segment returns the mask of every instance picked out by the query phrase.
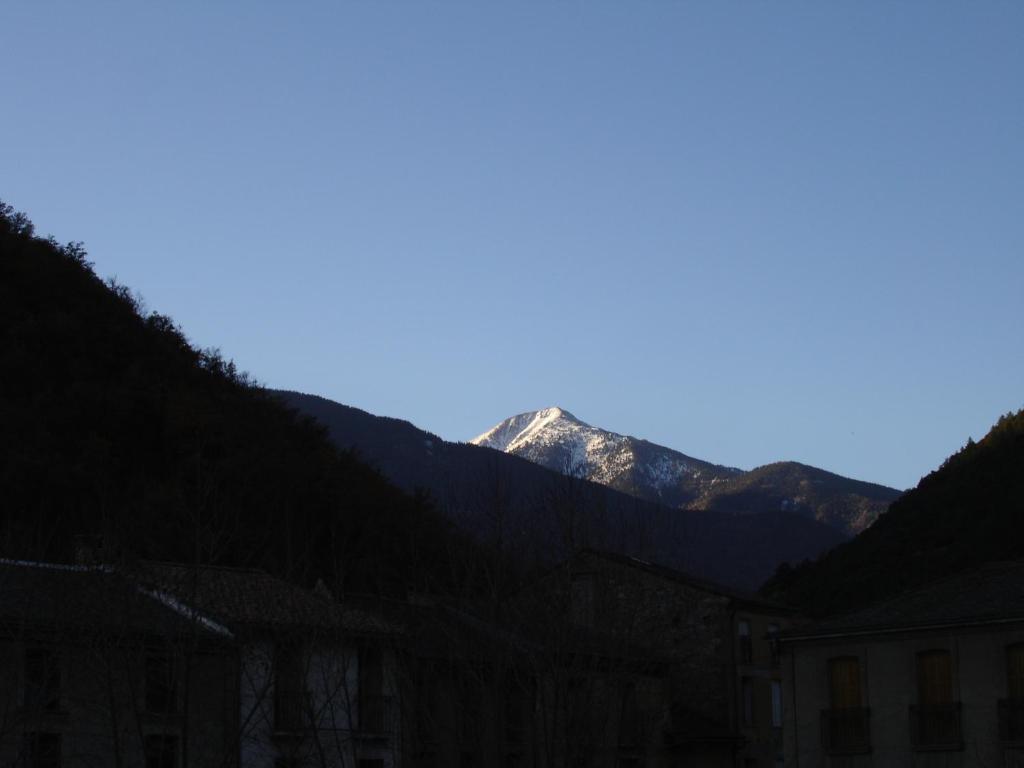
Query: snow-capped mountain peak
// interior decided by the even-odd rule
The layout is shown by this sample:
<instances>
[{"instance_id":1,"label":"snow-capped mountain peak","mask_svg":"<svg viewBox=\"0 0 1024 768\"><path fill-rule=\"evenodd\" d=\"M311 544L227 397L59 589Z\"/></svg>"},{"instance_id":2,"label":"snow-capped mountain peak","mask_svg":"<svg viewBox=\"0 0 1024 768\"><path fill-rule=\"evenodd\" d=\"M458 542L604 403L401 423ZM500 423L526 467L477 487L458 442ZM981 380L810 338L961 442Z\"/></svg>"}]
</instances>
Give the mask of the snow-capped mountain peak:
<instances>
[{"instance_id":1,"label":"snow-capped mountain peak","mask_svg":"<svg viewBox=\"0 0 1024 768\"><path fill-rule=\"evenodd\" d=\"M543 441L545 437L553 432L563 432L571 426L590 428L566 410L556 406L524 413L508 418L486 432L469 441L473 444L488 447L507 452L512 452L539 439Z\"/></svg>"},{"instance_id":2,"label":"snow-capped mountain peak","mask_svg":"<svg viewBox=\"0 0 1024 768\"><path fill-rule=\"evenodd\" d=\"M469 442L513 454L559 472L588 479L645 499L671 506L723 511L731 514L773 510L794 511L833 525L851 535L868 526L900 492L895 490L853 480L793 462L778 462L749 472L696 459L664 446L593 427L562 408L552 407L512 416Z\"/></svg>"},{"instance_id":3,"label":"snow-capped mountain peak","mask_svg":"<svg viewBox=\"0 0 1024 768\"><path fill-rule=\"evenodd\" d=\"M469 442L515 454L557 471L583 477L623 490L677 505L698 497L705 486L737 472L729 468L716 466L645 441L594 427L580 420L563 408L553 407L512 416Z\"/></svg>"}]
</instances>

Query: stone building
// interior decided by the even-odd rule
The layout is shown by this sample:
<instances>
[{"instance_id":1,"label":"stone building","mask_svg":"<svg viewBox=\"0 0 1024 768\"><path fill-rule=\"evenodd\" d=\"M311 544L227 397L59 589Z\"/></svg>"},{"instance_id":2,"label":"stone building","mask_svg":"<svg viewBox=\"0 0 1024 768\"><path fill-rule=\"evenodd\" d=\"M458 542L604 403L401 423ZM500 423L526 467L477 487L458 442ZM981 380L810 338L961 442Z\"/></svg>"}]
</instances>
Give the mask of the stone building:
<instances>
[{"instance_id":1,"label":"stone building","mask_svg":"<svg viewBox=\"0 0 1024 768\"><path fill-rule=\"evenodd\" d=\"M550 611L544 625L558 628L560 615L571 625L601 637L612 658L645 660L663 669L663 707L658 711L646 711L641 718L647 730L646 746L621 765L739 766L743 768L767 768L781 761L781 675L772 635L789 626L793 613L783 606L635 558L585 549L541 582L555 596L542 602ZM529 594L539 594L536 586Z\"/></svg>"},{"instance_id":2,"label":"stone building","mask_svg":"<svg viewBox=\"0 0 1024 768\"><path fill-rule=\"evenodd\" d=\"M133 571L136 580L176 599L197 613L231 630L237 660L235 681L237 764L244 768L389 768L400 765L400 730L396 646L401 627L363 609L335 602L328 594L318 595L256 569L145 563Z\"/></svg>"},{"instance_id":3,"label":"stone building","mask_svg":"<svg viewBox=\"0 0 1024 768\"><path fill-rule=\"evenodd\" d=\"M548 591L544 588L510 613L494 605L486 620L484 610L424 600L400 608L407 618L405 643L399 666L408 684L402 688L405 765L505 768L604 768L668 765L661 723L669 709L667 663L652 657L649 651L555 617L539 619L535 608L551 604L533 598Z\"/></svg>"},{"instance_id":4,"label":"stone building","mask_svg":"<svg viewBox=\"0 0 1024 768\"><path fill-rule=\"evenodd\" d=\"M1024 563L998 563L942 580L846 616L790 631L780 638L784 673L785 751L787 768L914 766L955 766L959 768L1024 765Z\"/></svg>"},{"instance_id":5,"label":"stone building","mask_svg":"<svg viewBox=\"0 0 1024 768\"><path fill-rule=\"evenodd\" d=\"M235 705L233 636L224 626L198 618L178 602L146 589L109 568L1 561L0 574L0 764L28 768L87 767L97 765L163 768L221 766L234 750Z\"/></svg>"},{"instance_id":6,"label":"stone building","mask_svg":"<svg viewBox=\"0 0 1024 768\"><path fill-rule=\"evenodd\" d=\"M776 606L644 561L586 550L525 588L511 601L484 605L436 600L334 599L324 591L309 591L255 569L147 563L126 567L0 563L0 724L0 764L39 768L90 766L289 768L478 768L669 768L673 766L768 766L774 762L778 729L777 675L770 635L788 621L788 613Z\"/></svg>"},{"instance_id":7,"label":"stone building","mask_svg":"<svg viewBox=\"0 0 1024 768\"><path fill-rule=\"evenodd\" d=\"M130 568L101 565L80 566L0 561L0 765L34 768L111 766L136 768L226 767L257 768L390 768L401 764L395 652L396 627L365 611L338 603L257 570L147 563Z\"/></svg>"}]
</instances>

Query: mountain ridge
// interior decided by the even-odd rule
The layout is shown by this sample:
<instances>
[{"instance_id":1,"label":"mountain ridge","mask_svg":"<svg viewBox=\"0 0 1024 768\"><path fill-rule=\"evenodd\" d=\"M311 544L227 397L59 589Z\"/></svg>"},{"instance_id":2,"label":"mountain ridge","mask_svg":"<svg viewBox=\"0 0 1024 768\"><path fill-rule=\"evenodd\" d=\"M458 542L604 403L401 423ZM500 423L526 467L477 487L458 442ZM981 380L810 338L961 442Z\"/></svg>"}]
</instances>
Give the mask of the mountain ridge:
<instances>
[{"instance_id":1,"label":"mountain ridge","mask_svg":"<svg viewBox=\"0 0 1024 768\"><path fill-rule=\"evenodd\" d=\"M489 447L526 458L548 468L592 480L641 498L674 507L732 514L749 514L787 510L831 525L847 535L855 535L869 526L902 492L878 484L855 480L798 462L775 462L747 471L698 459L678 451L646 440L597 428L579 419L565 409L557 406L513 415L472 439L471 444Z\"/></svg>"},{"instance_id":2,"label":"mountain ridge","mask_svg":"<svg viewBox=\"0 0 1024 768\"><path fill-rule=\"evenodd\" d=\"M601 484L548 469L522 457L469 443L448 442L401 419L380 416L315 395L279 390L274 393L288 405L321 423L339 448L353 451L404 490L426 492L461 526L484 538L499 538L532 551L563 551L573 531L566 518L575 517L581 537L574 542L612 549L692 572L696 576L744 588L757 587L782 562L812 557L846 540L836 529L780 510L767 515L729 516L672 508L630 495Z\"/></svg>"}]
</instances>

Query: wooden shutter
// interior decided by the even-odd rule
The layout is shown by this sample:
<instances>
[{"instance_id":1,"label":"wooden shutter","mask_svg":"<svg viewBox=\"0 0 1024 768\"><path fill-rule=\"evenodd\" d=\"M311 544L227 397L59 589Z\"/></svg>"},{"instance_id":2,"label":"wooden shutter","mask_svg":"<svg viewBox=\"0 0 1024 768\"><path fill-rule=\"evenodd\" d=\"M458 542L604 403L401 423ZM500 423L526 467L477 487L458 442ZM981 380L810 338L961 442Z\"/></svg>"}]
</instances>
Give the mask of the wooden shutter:
<instances>
[{"instance_id":1,"label":"wooden shutter","mask_svg":"<svg viewBox=\"0 0 1024 768\"><path fill-rule=\"evenodd\" d=\"M858 708L862 706L861 687L861 678L858 657L841 657L829 660L830 695L831 709L838 709Z\"/></svg>"},{"instance_id":2,"label":"wooden shutter","mask_svg":"<svg viewBox=\"0 0 1024 768\"><path fill-rule=\"evenodd\" d=\"M917 658L919 703L924 707L950 705L953 701L952 658L948 650L930 650L918 654Z\"/></svg>"},{"instance_id":3,"label":"wooden shutter","mask_svg":"<svg viewBox=\"0 0 1024 768\"><path fill-rule=\"evenodd\" d=\"M1007 656L1008 694L1010 698L1020 699L1024 697L1024 642L1007 647Z\"/></svg>"}]
</instances>

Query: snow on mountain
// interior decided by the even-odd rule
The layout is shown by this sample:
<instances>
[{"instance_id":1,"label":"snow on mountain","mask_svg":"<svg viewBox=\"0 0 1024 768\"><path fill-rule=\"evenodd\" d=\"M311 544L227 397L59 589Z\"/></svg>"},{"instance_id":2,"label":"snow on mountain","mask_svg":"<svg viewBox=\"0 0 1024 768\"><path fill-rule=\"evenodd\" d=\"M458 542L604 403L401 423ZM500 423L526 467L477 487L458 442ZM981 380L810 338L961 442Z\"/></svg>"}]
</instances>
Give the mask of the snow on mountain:
<instances>
[{"instance_id":1,"label":"snow on mountain","mask_svg":"<svg viewBox=\"0 0 1024 768\"><path fill-rule=\"evenodd\" d=\"M752 514L777 511L792 512L830 525L850 536L869 526L900 494L898 490L854 480L794 462L777 462L748 472L695 459L677 451L642 440L593 427L561 408L554 407L512 416L469 442L514 454L553 470L594 481L641 498L674 507L686 507L730 514Z\"/></svg>"},{"instance_id":2,"label":"snow on mountain","mask_svg":"<svg viewBox=\"0 0 1024 768\"><path fill-rule=\"evenodd\" d=\"M699 497L714 483L740 474L740 470L708 463L646 441L593 427L562 408L552 407L511 417L470 441L474 444L514 454L554 470L592 480L638 496L674 506L682 506Z\"/></svg>"}]
</instances>

